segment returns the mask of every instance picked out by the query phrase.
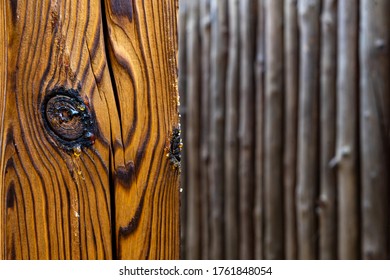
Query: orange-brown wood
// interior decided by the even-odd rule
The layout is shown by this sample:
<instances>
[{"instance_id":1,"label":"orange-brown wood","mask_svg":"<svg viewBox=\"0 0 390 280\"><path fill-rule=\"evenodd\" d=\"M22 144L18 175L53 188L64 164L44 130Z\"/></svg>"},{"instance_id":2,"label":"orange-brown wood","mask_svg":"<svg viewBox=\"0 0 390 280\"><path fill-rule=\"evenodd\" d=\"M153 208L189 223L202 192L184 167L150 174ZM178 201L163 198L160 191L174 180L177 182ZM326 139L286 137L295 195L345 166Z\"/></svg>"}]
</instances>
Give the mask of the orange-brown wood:
<instances>
[{"instance_id":1,"label":"orange-brown wood","mask_svg":"<svg viewBox=\"0 0 390 280\"><path fill-rule=\"evenodd\" d=\"M34 1L5 1L0 7L0 113L3 117L0 132L1 153L0 162L0 259L45 259L178 258L179 246L179 213L178 164L170 151L173 132L178 126L178 96L176 82L176 1L121 1L49 0ZM82 140L72 138L80 130Z\"/></svg>"}]
</instances>

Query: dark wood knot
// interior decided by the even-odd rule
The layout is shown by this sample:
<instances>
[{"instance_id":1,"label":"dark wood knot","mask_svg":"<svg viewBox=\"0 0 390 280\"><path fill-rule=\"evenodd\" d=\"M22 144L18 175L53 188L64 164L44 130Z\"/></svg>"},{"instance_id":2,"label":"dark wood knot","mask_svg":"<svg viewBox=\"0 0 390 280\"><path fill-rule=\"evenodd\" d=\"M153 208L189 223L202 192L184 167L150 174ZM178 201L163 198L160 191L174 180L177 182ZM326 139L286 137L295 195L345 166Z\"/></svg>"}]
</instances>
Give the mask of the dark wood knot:
<instances>
[{"instance_id":1,"label":"dark wood knot","mask_svg":"<svg viewBox=\"0 0 390 280\"><path fill-rule=\"evenodd\" d=\"M46 130L50 136L56 140L60 145L63 148L68 151L90 146L93 144L95 139L96 123L88 105L81 97L78 91L74 89L67 89L60 87L52 90L46 95L43 102L41 111Z\"/></svg>"},{"instance_id":2,"label":"dark wood knot","mask_svg":"<svg viewBox=\"0 0 390 280\"><path fill-rule=\"evenodd\" d=\"M174 168L179 168L180 171L181 163L181 153L183 145L182 139L181 137L181 133L180 124L179 126L173 129L172 133L168 152L166 155L169 159Z\"/></svg>"}]
</instances>

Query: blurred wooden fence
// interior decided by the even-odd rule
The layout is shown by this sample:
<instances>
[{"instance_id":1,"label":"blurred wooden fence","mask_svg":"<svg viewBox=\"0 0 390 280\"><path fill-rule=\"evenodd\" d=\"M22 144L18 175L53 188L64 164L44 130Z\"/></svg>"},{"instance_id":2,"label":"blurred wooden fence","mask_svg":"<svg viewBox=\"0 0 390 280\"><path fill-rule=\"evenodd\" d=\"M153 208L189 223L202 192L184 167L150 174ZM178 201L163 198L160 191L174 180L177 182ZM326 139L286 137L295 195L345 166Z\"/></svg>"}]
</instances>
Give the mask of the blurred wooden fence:
<instances>
[{"instance_id":1,"label":"blurred wooden fence","mask_svg":"<svg viewBox=\"0 0 390 280\"><path fill-rule=\"evenodd\" d=\"M198 0L179 0L179 85L184 145L182 176L182 258L190 259L382 259L390 257L389 173L390 147L390 57L389 52L390 20L390 1L386 0Z\"/></svg>"}]
</instances>

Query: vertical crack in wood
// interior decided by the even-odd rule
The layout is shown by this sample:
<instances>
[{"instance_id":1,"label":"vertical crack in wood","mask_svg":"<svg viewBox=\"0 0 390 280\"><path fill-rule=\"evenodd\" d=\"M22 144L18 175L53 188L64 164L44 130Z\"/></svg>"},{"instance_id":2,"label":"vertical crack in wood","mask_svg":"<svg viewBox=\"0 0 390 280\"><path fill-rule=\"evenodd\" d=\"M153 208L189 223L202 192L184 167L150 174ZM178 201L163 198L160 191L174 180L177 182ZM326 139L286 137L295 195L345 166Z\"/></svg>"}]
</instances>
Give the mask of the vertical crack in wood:
<instances>
[{"instance_id":1,"label":"vertical crack in wood","mask_svg":"<svg viewBox=\"0 0 390 280\"><path fill-rule=\"evenodd\" d=\"M111 228L112 250L112 259L118 259L118 249L117 245L116 232L116 216L115 193L115 180L113 175L112 170L114 170L114 164L113 155L115 148L113 143L111 140L110 149L110 155L109 164L110 168L109 175L110 193L111 215ZM114 76L110 58L109 53L109 49L110 47L108 25L106 15L105 0L102 0L101 3L102 25L103 29L104 45L104 50L106 57L107 67L109 72L112 88L114 95L116 105L118 109L118 114L120 126L122 128L121 117L120 103L118 97L118 92ZM123 139L121 139L121 140L123 144ZM121 138L123 138L122 135L121 133Z\"/></svg>"}]
</instances>

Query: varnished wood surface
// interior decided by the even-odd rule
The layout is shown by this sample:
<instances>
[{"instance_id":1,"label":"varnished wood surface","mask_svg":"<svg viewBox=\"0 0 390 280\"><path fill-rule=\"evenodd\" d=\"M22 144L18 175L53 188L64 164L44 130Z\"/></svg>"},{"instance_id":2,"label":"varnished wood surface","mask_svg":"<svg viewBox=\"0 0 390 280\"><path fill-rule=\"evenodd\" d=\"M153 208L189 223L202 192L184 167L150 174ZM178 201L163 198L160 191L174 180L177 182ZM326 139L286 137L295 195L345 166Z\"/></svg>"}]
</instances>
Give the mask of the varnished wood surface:
<instances>
[{"instance_id":1,"label":"varnished wood surface","mask_svg":"<svg viewBox=\"0 0 390 280\"><path fill-rule=\"evenodd\" d=\"M178 183L179 167L175 167L169 154L172 132L178 125L178 106L176 54L176 1L119 1L94 1L76 0L34 1L21 0L17 1L4 1L0 8L0 113L4 115L1 126L0 213L0 259L159 259L178 258L179 246L179 194ZM45 96L58 87L77 90L95 121L96 127L94 145L66 151L47 130L41 109Z\"/></svg>"}]
</instances>

